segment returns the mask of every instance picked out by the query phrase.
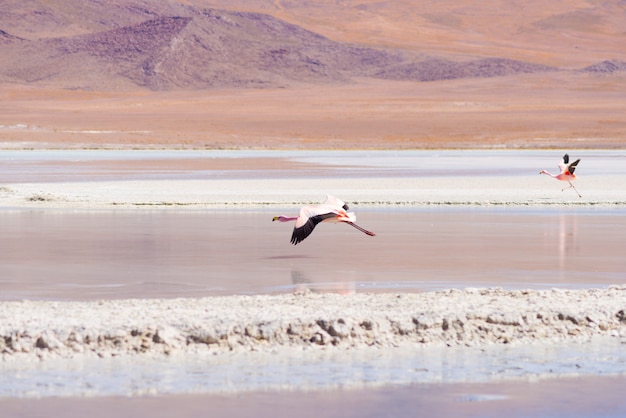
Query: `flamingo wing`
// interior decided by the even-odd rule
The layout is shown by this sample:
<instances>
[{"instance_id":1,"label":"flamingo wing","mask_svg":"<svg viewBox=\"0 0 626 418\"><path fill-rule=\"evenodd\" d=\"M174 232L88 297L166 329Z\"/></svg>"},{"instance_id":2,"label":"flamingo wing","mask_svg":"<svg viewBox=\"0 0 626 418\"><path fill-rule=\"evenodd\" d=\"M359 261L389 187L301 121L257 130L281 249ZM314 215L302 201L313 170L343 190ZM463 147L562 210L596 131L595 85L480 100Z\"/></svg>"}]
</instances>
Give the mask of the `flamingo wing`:
<instances>
[{"instance_id":1,"label":"flamingo wing","mask_svg":"<svg viewBox=\"0 0 626 418\"><path fill-rule=\"evenodd\" d=\"M578 163L580 162L580 159L577 160L570 164L569 165L567 168L570 174L574 174L574 172Z\"/></svg>"},{"instance_id":2,"label":"flamingo wing","mask_svg":"<svg viewBox=\"0 0 626 418\"><path fill-rule=\"evenodd\" d=\"M349 208L347 204L341 200L331 195L326 195L326 200L323 204L323 205L334 206L342 208L347 211Z\"/></svg>"},{"instance_id":3,"label":"flamingo wing","mask_svg":"<svg viewBox=\"0 0 626 418\"><path fill-rule=\"evenodd\" d=\"M292 245L296 245L308 237L313 231L316 225L325 220L331 218L338 216L333 212L315 215L311 216L306 216L306 210L303 217L303 211L301 211L301 215L296 222L292 235L291 240Z\"/></svg>"},{"instance_id":4,"label":"flamingo wing","mask_svg":"<svg viewBox=\"0 0 626 418\"><path fill-rule=\"evenodd\" d=\"M567 154L565 154L562 159L558 166L561 173L564 173L568 168L569 159L569 155Z\"/></svg>"}]
</instances>

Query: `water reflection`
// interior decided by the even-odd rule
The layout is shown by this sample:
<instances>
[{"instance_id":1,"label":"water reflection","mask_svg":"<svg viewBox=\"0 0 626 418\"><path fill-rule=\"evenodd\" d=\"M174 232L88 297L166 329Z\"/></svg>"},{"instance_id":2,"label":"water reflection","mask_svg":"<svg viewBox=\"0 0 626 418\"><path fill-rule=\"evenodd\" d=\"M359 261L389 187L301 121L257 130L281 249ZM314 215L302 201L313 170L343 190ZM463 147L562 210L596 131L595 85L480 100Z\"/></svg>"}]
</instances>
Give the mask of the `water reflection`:
<instances>
[{"instance_id":1,"label":"water reflection","mask_svg":"<svg viewBox=\"0 0 626 418\"><path fill-rule=\"evenodd\" d=\"M302 270L291 270L291 279L293 286L293 292L297 294L303 293L308 291L315 292L329 292L347 295L356 293L356 288L355 281L352 279L348 279L348 275L354 277L356 273L349 274L345 274L340 278L336 278L336 281L331 281L325 282L321 280L311 280Z\"/></svg>"},{"instance_id":2,"label":"water reflection","mask_svg":"<svg viewBox=\"0 0 626 418\"><path fill-rule=\"evenodd\" d=\"M268 210L210 211L79 211L0 210L0 300L31 299L57 299L61 300L142 297L192 297L212 295L316 291L351 293L357 291L419 291L470 287L539 288L558 286L583 287L626 283L626 262L623 257L623 235L626 225L626 214L618 211L570 210L566 212L480 209L418 210L361 209L360 218L379 234L375 237L364 237L356 231L328 224L304 243L294 246L289 243L289 233L268 221Z\"/></svg>"},{"instance_id":3,"label":"water reflection","mask_svg":"<svg viewBox=\"0 0 626 418\"><path fill-rule=\"evenodd\" d=\"M558 239L560 271L563 275L566 271L566 263L575 256L578 248L577 241L577 217L563 214L559 216L559 234Z\"/></svg>"}]
</instances>

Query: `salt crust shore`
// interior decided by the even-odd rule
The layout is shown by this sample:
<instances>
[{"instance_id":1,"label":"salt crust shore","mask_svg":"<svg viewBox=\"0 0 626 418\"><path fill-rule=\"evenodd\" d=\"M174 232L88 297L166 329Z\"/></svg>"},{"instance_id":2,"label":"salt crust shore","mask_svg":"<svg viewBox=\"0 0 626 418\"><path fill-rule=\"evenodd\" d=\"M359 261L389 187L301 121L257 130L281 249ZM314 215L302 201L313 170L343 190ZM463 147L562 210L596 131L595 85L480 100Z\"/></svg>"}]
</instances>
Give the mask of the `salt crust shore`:
<instances>
[{"instance_id":1,"label":"salt crust shore","mask_svg":"<svg viewBox=\"0 0 626 418\"><path fill-rule=\"evenodd\" d=\"M190 353L222 353L242 351L270 352L284 348L303 350L358 349L362 347L390 348L404 346L476 346L511 344L584 342L598 336L613 336L626 345L626 286L612 286L605 289L571 290L533 290L471 289L411 294L318 294L307 291L302 294L212 297L193 299L143 299L84 302L21 301L0 303L0 356L4 362L19 361L35 361L58 358L132 356L139 355L153 357Z\"/></svg>"},{"instance_id":2,"label":"salt crust shore","mask_svg":"<svg viewBox=\"0 0 626 418\"><path fill-rule=\"evenodd\" d=\"M360 163L366 165L361 175L348 175L340 170L342 164L332 159L313 162L273 156L249 158L186 158L159 160L157 155L144 154L145 160L128 160L129 154L116 155L116 160L95 160L88 164L80 159L82 165L74 167L71 156L65 156L70 161L60 177L47 175L58 169L53 160L43 160L32 168L33 172L26 177L21 166L8 165L18 171L17 179L32 181L0 183L0 208L83 209L143 208L190 208L194 209L279 206L310 204L323 200L325 194L333 194L351 205L374 206L439 206L444 205L475 206L495 205L510 206L587 206L626 207L626 175L617 163L622 153L614 152L586 158L586 170L575 183L582 196L578 196L572 189L561 191L567 184L538 174L540 168L550 167L547 162L529 163L524 159L523 169L512 164L510 174L502 165L507 157L514 163L518 158L531 158L522 154L511 153L493 158L484 156L471 160L473 154L450 156L440 164L457 164L457 168L446 173L444 165L429 175L417 175L402 165L398 170L386 171L393 162L384 160L385 166L369 166L358 159L349 161L349 167L358 168ZM207 170L212 174L205 178L194 177L194 170ZM551 156L555 153L533 154L532 158ZM427 158L422 163L429 167L434 162ZM496 170L500 175L487 175L490 169ZM241 169L251 171L241 178ZM33 162L25 158L26 168ZM15 158L24 158L26 154L19 153ZM416 159L411 164L420 164L421 159ZM50 181L55 178L70 181ZM183 172L192 177L182 178ZM162 178L141 177L158 175ZM549 159L555 167L556 160Z\"/></svg>"},{"instance_id":3,"label":"salt crust shore","mask_svg":"<svg viewBox=\"0 0 626 418\"><path fill-rule=\"evenodd\" d=\"M438 206L444 205L473 206L497 205L506 206L571 206L626 207L626 192L623 187L626 182L626 176L618 175L609 177L589 176L575 184L583 197L579 198L572 189L561 192L562 184L546 176L537 176L523 178L511 176L475 178L396 178L392 177L342 180L317 178L305 179L292 179L156 180L136 180L105 182L33 183L8 184L0 186L0 208L80 209L144 208L215 208L289 206L316 203L324 199L324 193L332 194L353 205L370 206Z\"/></svg>"}]
</instances>

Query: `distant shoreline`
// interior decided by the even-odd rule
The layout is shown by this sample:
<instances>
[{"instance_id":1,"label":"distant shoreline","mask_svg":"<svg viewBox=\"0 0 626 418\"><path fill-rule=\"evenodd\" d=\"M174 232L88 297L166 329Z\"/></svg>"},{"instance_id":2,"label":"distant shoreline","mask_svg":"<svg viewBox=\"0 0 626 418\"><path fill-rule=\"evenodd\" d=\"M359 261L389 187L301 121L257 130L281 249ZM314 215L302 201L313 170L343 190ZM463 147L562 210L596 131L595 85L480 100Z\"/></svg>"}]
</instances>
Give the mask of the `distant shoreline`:
<instances>
[{"instance_id":1,"label":"distant shoreline","mask_svg":"<svg viewBox=\"0 0 626 418\"><path fill-rule=\"evenodd\" d=\"M0 206L7 208L77 209L160 208L215 208L293 206L321 201L327 193L340 196L344 201L363 206L462 206L626 207L626 193L622 186L626 181L626 173L619 161L625 152L600 150L573 151L582 158L576 185L584 197L580 198L570 190L561 193L562 183L538 174L540 169L555 169L563 151L490 151L482 150L454 151L445 150L398 153L391 151L267 151L243 151L202 152L184 151L171 155L166 151L103 151L103 155L96 151L12 151L5 155L1 174L5 180L0 186Z\"/></svg>"}]
</instances>

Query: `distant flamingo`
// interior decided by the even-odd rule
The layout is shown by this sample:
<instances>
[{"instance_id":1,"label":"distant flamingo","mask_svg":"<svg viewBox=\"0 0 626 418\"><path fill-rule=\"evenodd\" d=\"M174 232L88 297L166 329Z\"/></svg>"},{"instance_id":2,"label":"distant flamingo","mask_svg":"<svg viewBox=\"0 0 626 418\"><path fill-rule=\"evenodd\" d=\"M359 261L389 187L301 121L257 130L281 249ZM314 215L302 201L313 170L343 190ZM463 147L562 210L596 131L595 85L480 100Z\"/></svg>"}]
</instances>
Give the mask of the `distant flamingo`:
<instances>
[{"instance_id":1,"label":"distant flamingo","mask_svg":"<svg viewBox=\"0 0 626 418\"><path fill-rule=\"evenodd\" d=\"M308 237L313 231L316 225L321 222L330 222L335 223L342 222L348 224L370 236L376 236L373 232L366 230L355 224L356 218L354 212L347 212L348 206L341 200L333 196L327 195L325 202L319 205L311 206L305 206L301 208L298 217L275 216L272 221L288 222L296 221L291 239L291 243L296 245Z\"/></svg>"},{"instance_id":2,"label":"distant flamingo","mask_svg":"<svg viewBox=\"0 0 626 418\"><path fill-rule=\"evenodd\" d=\"M574 174L577 164L581 161L579 159L569 164L569 155L565 154L562 161L559 165L559 169L562 171L558 174L553 174L545 170L540 171L540 174L546 174L558 180L563 181L567 181L571 186L561 189L563 191L569 188L573 188L575 190L579 197L583 197L581 195L571 182L571 181L576 179L576 175Z\"/></svg>"}]
</instances>

